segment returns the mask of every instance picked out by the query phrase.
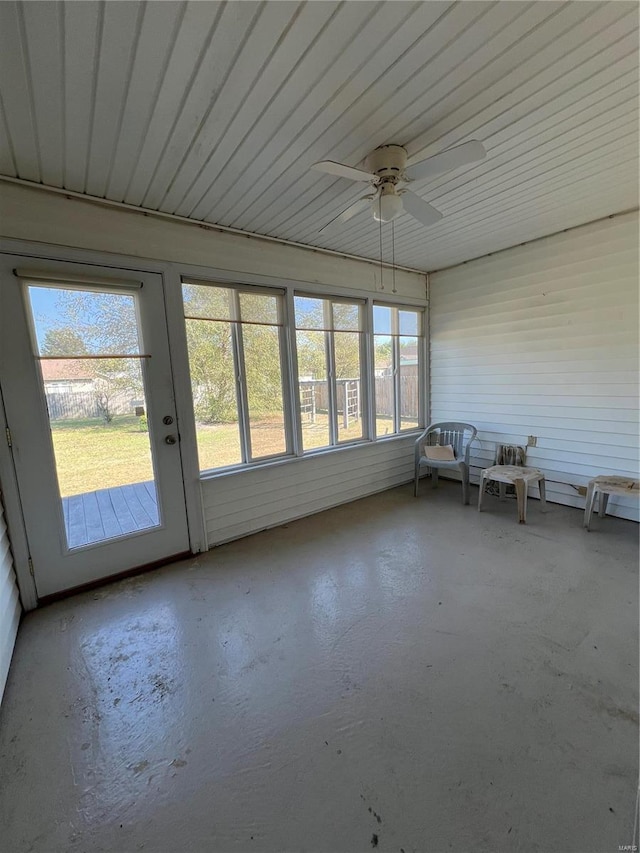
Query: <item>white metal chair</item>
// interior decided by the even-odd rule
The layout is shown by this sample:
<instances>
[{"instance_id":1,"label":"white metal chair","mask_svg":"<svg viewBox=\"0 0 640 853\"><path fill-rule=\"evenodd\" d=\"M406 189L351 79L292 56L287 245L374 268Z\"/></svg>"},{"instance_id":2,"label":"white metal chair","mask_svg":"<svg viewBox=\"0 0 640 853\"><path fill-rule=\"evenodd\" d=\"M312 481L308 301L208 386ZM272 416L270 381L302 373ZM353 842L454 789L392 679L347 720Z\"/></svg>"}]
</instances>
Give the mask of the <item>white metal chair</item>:
<instances>
[{"instance_id":1,"label":"white metal chair","mask_svg":"<svg viewBox=\"0 0 640 853\"><path fill-rule=\"evenodd\" d=\"M414 495L418 497L418 488L421 468L426 467L431 470L433 487L437 485L439 469L461 471L463 504L469 504L469 466L470 446L477 436L477 429L469 424L458 422L441 422L431 424L417 440L415 444L415 480ZM454 458L449 460L427 458L425 448L430 447L445 447L450 445L452 449Z\"/></svg>"}]
</instances>

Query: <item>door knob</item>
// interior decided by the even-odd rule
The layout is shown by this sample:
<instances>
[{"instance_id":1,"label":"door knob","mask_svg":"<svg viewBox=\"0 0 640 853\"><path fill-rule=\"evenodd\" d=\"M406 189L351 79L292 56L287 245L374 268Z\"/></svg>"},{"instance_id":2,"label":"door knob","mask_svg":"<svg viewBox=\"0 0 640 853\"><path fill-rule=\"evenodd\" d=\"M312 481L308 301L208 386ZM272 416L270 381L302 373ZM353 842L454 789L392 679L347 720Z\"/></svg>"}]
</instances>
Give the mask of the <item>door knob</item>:
<instances>
[{"instance_id":1,"label":"door knob","mask_svg":"<svg viewBox=\"0 0 640 853\"><path fill-rule=\"evenodd\" d=\"M177 443L177 439L176 435L170 434L172 435L167 435L165 438L165 443L169 445L174 445Z\"/></svg>"}]
</instances>

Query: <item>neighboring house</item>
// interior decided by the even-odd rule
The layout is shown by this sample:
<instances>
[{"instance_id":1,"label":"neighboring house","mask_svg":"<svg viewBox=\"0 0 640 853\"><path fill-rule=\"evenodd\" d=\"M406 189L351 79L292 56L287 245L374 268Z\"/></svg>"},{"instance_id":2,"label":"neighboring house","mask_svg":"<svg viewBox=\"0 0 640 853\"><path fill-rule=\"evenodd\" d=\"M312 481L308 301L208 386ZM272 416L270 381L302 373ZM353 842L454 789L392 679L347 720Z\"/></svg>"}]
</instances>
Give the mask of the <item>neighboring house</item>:
<instances>
[{"instance_id":1,"label":"neighboring house","mask_svg":"<svg viewBox=\"0 0 640 853\"><path fill-rule=\"evenodd\" d=\"M52 360L45 359L40 362L45 392L46 394L83 393L93 393L94 377L92 372L83 361L66 359Z\"/></svg>"}]
</instances>

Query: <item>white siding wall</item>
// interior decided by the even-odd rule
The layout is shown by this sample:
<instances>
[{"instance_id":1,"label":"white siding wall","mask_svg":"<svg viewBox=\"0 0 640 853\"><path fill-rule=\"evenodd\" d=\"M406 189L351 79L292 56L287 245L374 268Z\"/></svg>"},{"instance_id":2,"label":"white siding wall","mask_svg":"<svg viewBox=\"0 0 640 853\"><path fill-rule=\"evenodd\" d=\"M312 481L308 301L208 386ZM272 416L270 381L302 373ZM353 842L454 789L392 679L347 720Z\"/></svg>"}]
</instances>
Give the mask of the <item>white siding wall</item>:
<instances>
[{"instance_id":1,"label":"white siding wall","mask_svg":"<svg viewBox=\"0 0 640 853\"><path fill-rule=\"evenodd\" d=\"M267 468L250 470L202 482L203 499L208 538L210 546L320 511L413 480L413 438L398 438L302 459Z\"/></svg>"},{"instance_id":2,"label":"white siding wall","mask_svg":"<svg viewBox=\"0 0 640 853\"><path fill-rule=\"evenodd\" d=\"M0 502L0 701L1 701L5 685L17 633L21 609L18 596L8 536L5 523L3 507Z\"/></svg>"},{"instance_id":3,"label":"white siding wall","mask_svg":"<svg viewBox=\"0 0 640 853\"><path fill-rule=\"evenodd\" d=\"M548 478L547 495L553 501L582 508L585 500L569 484L584 485L594 475L607 473L638 477L638 214L631 213L598 222L431 275L431 421L459 419L477 425L481 442L472 457L472 478L477 482L478 468L493 464L496 443L526 444L528 435L537 435L537 446L528 448L527 462L543 470ZM611 513L638 521L638 502L632 499L612 497L609 503Z\"/></svg>"}]
</instances>

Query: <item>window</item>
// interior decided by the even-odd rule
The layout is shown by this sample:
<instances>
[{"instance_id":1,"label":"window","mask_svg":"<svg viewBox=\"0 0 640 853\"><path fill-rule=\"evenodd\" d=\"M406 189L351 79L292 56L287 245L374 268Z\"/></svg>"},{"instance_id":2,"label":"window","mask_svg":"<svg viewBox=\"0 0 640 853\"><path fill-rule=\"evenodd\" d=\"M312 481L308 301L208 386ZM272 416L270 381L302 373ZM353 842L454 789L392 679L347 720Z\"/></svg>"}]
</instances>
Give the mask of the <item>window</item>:
<instances>
[{"instance_id":1,"label":"window","mask_svg":"<svg viewBox=\"0 0 640 853\"><path fill-rule=\"evenodd\" d=\"M422 427L421 380L423 374L422 359L423 341L422 323L423 311L380 304L373 304L376 433L377 437Z\"/></svg>"},{"instance_id":2,"label":"window","mask_svg":"<svg viewBox=\"0 0 640 853\"><path fill-rule=\"evenodd\" d=\"M367 434L364 423L363 342L363 314L364 302L295 295L295 317L300 407L303 451L307 451L364 439Z\"/></svg>"},{"instance_id":3,"label":"window","mask_svg":"<svg viewBox=\"0 0 640 853\"><path fill-rule=\"evenodd\" d=\"M183 299L200 472L204 473L310 453L418 429L422 426L424 404L423 309L359 299L299 293L269 287L183 280ZM373 328L368 327L368 307L372 306Z\"/></svg>"},{"instance_id":4,"label":"window","mask_svg":"<svg viewBox=\"0 0 640 853\"><path fill-rule=\"evenodd\" d=\"M282 292L268 289L185 282L182 286L200 469L206 471L285 455L291 452L289 419L285 417L284 356L284 298Z\"/></svg>"}]
</instances>

